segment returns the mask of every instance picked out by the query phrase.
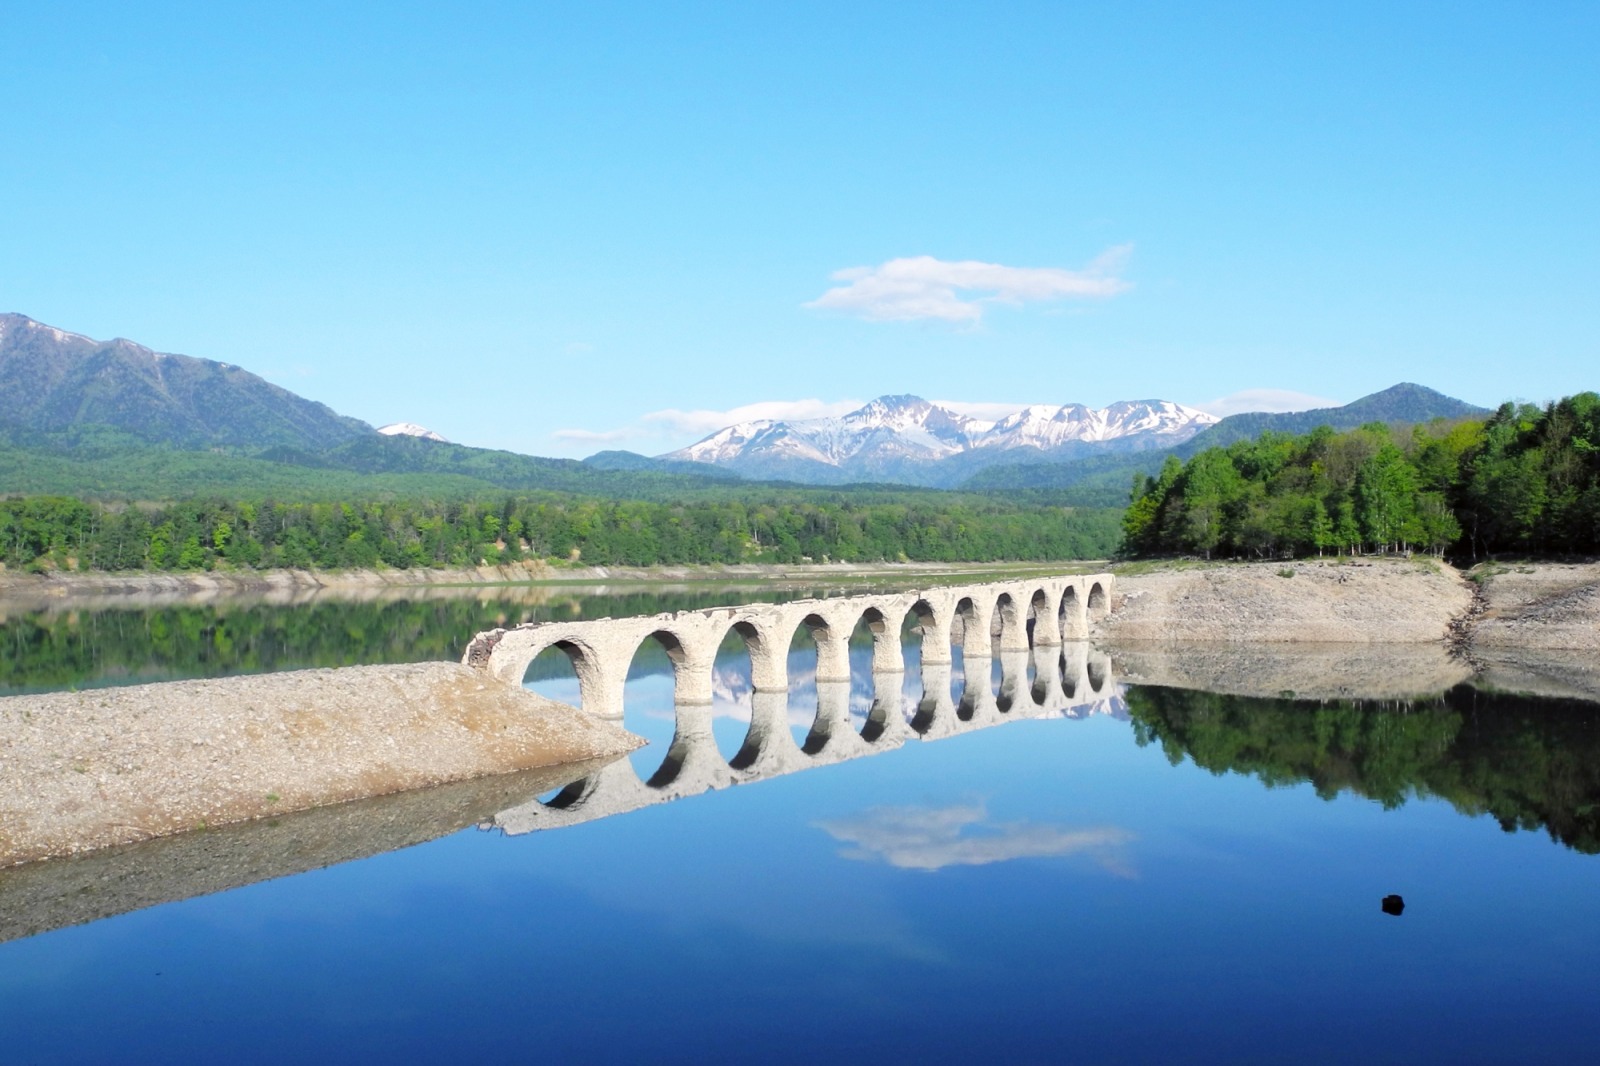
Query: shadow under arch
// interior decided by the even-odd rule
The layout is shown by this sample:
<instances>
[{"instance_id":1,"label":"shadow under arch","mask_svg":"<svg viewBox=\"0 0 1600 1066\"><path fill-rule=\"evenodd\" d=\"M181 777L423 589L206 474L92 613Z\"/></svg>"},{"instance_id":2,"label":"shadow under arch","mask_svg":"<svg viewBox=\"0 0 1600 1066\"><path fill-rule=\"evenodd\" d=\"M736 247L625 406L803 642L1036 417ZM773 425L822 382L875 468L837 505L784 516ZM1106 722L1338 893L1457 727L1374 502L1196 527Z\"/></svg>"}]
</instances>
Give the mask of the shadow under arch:
<instances>
[{"instance_id":1,"label":"shadow under arch","mask_svg":"<svg viewBox=\"0 0 1600 1066\"><path fill-rule=\"evenodd\" d=\"M712 733L719 753L735 769L747 768L760 752L760 738L755 736L754 694L758 688L759 664L767 665L766 673L771 673L770 641L756 625L745 619L731 624L719 640L711 662L707 668L711 673Z\"/></svg>"},{"instance_id":2,"label":"shadow under arch","mask_svg":"<svg viewBox=\"0 0 1600 1066\"><path fill-rule=\"evenodd\" d=\"M1064 591L1058 610L1058 629L1063 641L1080 640L1085 636L1085 608L1075 585L1069 584Z\"/></svg>"},{"instance_id":3,"label":"shadow under arch","mask_svg":"<svg viewBox=\"0 0 1600 1066\"><path fill-rule=\"evenodd\" d=\"M927 635L939 632L936 610L927 599L920 598L908 607L901 620L900 633L900 658L905 672L897 707L890 707L885 700L874 700L873 715L883 714L882 722L870 721L871 735L864 728L861 735L870 742L878 739L886 732L888 716L898 710L914 732L923 736L934 726L940 693L927 691ZM934 649L934 662L943 662L947 673L959 659L960 651L955 636L947 633L951 647ZM962 600L969 612L973 610L970 597ZM916 684L916 696L912 695L912 684ZM940 681L948 687L949 681Z\"/></svg>"},{"instance_id":4,"label":"shadow under arch","mask_svg":"<svg viewBox=\"0 0 1600 1066\"><path fill-rule=\"evenodd\" d=\"M1032 647L1041 642L1056 643L1059 639L1059 625L1055 616L1055 607L1048 593L1042 588L1038 588L1032 594L1029 600L1025 625L1029 646Z\"/></svg>"},{"instance_id":5,"label":"shadow under arch","mask_svg":"<svg viewBox=\"0 0 1600 1066\"><path fill-rule=\"evenodd\" d=\"M539 802L546 808L557 810L578 809L594 790L596 783L594 776L588 776L569 783L545 797L541 797Z\"/></svg>"},{"instance_id":6,"label":"shadow under arch","mask_svg":"<svg viewBox=\"0 0 1600 1066\"><path fill-rule=\"evenodd\" d=\"M788 698L790 731L797 747L807 754L816 754L827 742L828 732L823 720L822 691L826 684L818 679L824 668L825 647L833 644L837 638L834 629L820 614L812 613L801 618L790 638L788 656Z\"/></svg>"},{"instance_id":7,"label":"shadow under arch","mask_svg":"<svg viewBox=\"0 0 1600 1066\"><path fill-rule=\"evenodd\" d=\"M996 599L990 629L991 646L998 652L1023 626L1023 618L1020 605L1009 592L1001 592Z\"/></svg>"},{"instance_id":8,"label":"shadow under arch","mask_svg":"<svg viewBox=\"0 0 1600 1066\"><path fill-rule=\"evenodd\" d=\"M660 627L642 637L629 658L623 689L622 707L624 727L647 741L646 745L630 753L629 760L640 779L657 788L671 782L681 765L681 758L673 764L673 750L680 747L681 721L685 693L693 690L693 683L685 674L688 658L681 639L669 630ZM670 676L670 687L661 683ZM669 722L672 732L666 732Z\"/></svg>"},{"instance_id":9,"label":"shadow under arch","mask_svg":"<svg viewBox=\"0 0 1600 1066\"><path fill-rule=\"evenodd\" d=\"M1085 672L1088 690L1090 694L1096 697L1105 697L1108 685L1108 676L1105 663L1101 660L1092 657L1087 663Z\"/></svg>"},{"instance_id":10,"label":"shadow under arch","mask_svg":"<svg viewBox=\"0 0 1600 1066\"><path fill-rule=\"evenodd\" d=\"M571 639L561 639L544 646L529 660L522 679L522 687L545 697L580 708L600 705L599 694L592 691L598 669L594 651Z\"/></svg>"},{"instance_id":11,"label":"shadow under arch","mask_svg":"<svg viewBox=\"0 0 1600 1066\"><path fill-rule=\"evenodd\" d=\"M874 731L877 736L882 734L882 714L899 696L899 684L905 671L900 635L901 629L876 606L867 606L852 627L847 649L851 675L847 714L855 730L864 737L872 730L874 714L879 715L880 727ZM863 675L859 660L864 651L870 654L870 662L865 670L864 685L857 686Z\"/></svg>"},{"instance_id":12,"label":"shadow under arch","mask_svg":"<svg viewBox=\"0 0 1600 1066\"><path fill-rule=\"evenodd\" d=\"M1086 614L1090 620L1097 620L1109 612L1109 599L1100 581L1095 581L1091 586L1088 592L1086 606Z\"/></svg>"}]
</instances>

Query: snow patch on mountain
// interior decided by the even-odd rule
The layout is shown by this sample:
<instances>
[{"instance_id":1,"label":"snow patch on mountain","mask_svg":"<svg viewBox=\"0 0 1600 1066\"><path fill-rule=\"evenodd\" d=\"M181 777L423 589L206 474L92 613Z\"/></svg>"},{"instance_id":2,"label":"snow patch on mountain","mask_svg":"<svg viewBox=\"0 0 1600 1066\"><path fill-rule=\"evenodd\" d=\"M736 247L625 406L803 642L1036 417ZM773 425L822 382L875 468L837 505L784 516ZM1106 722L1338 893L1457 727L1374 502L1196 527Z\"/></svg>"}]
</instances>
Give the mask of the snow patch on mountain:
<instances>
[{"instance_id":1,"label":"snow patch on mountain","mask_svg":"<svg viewBox=\"0 0 1600 1066\"><path fill-rule=\"evenodd\" d=\"M787 421L763 419L734 424L663 458L727 465L748 465L758 460L767 465L792 460L841 468L880 469L900 463L936 463L961 455L1003 462L1001 453L1027 448L1044 454L1083 449L1127 450L1178 445L1219 420L1216 416L1165 400L1123 401L1098 409L1079 404L1027 406L996 421L973 418L914 396L883 396L842 417Z\"/></svg>"},{"instance_id":2,"label":"snow patch on mountain","mask_svg":"<svg viewBox=\"0 0 1600 1066\"><path fill-rule=\"evenodd\" d=\"M407 436L444 443L449 443L446 438L436 432L414 423L406 422L400 422L379 427L377 431L381 434L393 436Z\"/></svg>"}]
</instances>

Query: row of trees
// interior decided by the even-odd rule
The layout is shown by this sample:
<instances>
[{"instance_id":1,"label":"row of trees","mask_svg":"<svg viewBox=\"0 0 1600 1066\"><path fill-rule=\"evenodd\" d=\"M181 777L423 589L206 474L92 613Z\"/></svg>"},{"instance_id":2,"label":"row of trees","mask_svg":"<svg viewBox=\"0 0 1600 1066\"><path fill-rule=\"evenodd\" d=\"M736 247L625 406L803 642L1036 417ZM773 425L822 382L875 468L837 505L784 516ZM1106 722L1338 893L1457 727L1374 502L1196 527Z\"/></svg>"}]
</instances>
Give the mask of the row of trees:
<instances>
[{"instance_id":1,"label":"row of trees","mask_svg":"<svg viewBox=\"0 0 1600 1066\"><path fill-rule=\"evenodd\" d=\"M1505 404L1488 419L1435 423L1402 431L1378 423L1341 434L1324 427L1302 436L1273 433L1197 454L1185 464L1170 456L1158 475L1139 479L1123 523L1123 551L1129 554L1191 554L1265 558L1314 554L1415 549L1478 556L1500 552L1586 554L1600 551L1600 395L1584 392L1544 407Z\"/></svg>"},{"instance_id":2,"label":"row of trees","mask_svg":"<svg viewBox=\"0 0 1600 1066\"><path fill-rule=\"evenodd\" d=\"M222 567L247 568L453 567L541 558L605 565L885 560L948 561L1043 560L1104 557L1116 546L1118 515L1113 511L1013 506L972 498L899 502L770 502L710 501L682 504L647 501L509 497L497 502L418 500L353 503L189 501L154 507L115 507L68 497L24 497L0 500L0 558L11 568L180 571Z\"/></svg>"}]
</instances>

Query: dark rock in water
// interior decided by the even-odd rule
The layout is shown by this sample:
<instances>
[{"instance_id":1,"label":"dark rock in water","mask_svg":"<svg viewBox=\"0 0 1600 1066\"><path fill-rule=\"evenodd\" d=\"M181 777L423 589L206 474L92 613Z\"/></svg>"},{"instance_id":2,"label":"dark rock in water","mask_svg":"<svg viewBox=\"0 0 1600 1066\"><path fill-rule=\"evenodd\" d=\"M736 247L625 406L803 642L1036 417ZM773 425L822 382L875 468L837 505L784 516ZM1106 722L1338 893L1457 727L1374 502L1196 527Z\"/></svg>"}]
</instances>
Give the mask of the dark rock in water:
<instances>
[{"instance_id":1,"label":"dark rock in water","mask_svg":"<svg viewBox=\"0 0 1600 1066\"><path fill-rule=\"evenodd\" d=\"M1392 894L1384 897L1381 904L1382 909L1384 913L1396 916L1402 915L1404 908L1404 902L1402 897L1396 894Z\"/></svg>"}]
</instances>

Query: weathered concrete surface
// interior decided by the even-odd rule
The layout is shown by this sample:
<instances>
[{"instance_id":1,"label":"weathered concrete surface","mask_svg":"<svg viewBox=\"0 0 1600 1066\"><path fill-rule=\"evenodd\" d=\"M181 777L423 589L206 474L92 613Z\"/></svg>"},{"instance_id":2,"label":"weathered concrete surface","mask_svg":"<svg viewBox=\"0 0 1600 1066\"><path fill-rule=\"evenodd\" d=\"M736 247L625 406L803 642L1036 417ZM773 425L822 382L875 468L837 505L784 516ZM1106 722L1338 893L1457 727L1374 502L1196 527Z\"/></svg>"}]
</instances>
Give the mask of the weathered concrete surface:
<instances>
[{"instance_id":1,"label":"weathered concrete surface","mask_svg":"<svg viewBox=\"0 0 1600 1066\"><path fill-rule=\"evenodd\" d=\"M1097 624L1094 637L1111 646L1143 641L1193 641L1235 644L1309 643L1316 644L1374 644L1443 642L1451 621L1467 612L1473 601L1473 589L1456 569L1434 560L1393 560L1226 563L1119 575L1115 609Z\"/></svg>"},{"instance_id":2,"label":"weathered concrete surface","mask_svg":"<svg viewBox=\"0 0 1600 1066\"><path fill-rule=\"evenodd\" d=\"M292 672L0 699L0 865L15 863L490 774L619 755L638 746L639 740L611 725L456 664L426 663Z\"/></svg>"},{"instance_id":3,"label":"weathered concrete surface","mask_svg":"<svg viewBox=\"0 0 1600 1066\"><path fill-rule=\"evenodd\" d=\"M1487 565L1476 570L1488 609L1473 628L1471 636L1473 647L1487 649L1561 649L1600 653L1600 563L1569 564L1541 563L1529 565Z\"/></svg>"},{"instance_id":4,"label":"weathered concrete surface","mask_svg":"<svg viewBox=\"0 0 1600 1066\"><path fill-rule=\"evenodd\" d=\"M28 863L0 870L0 943L122 913L364 858L431 840L491 820L498 811L535 800L541 794L601 770L610 760L596 760L491 776L319 808L99 850L80 856Z\"/></svg>"},{"instance_id":5,"label":"weathered concrete surface","mask_svg":"<svg viewBox=\"0 0 1600 1066\"><path fill-rule=\"evenodd\" d=\"M886 674L902 671L901 622L914 615L920 635L922 662L950 664L954 639L967 659L1060 645L1086 637L1090 625L1110 610L1116 579L1103 574L1059 575L918 590L743 605L631 618L532 623L480 633L469 643L462 661L513 685L521 682L534 659L547 648L558 648L570 658L579 682L582 708L601 717L620 717L626 673L637 649L647 640L659 641L673 663L675 703L697 705L711 703L712 665L717 649L731 632L744 640L751 659L753 688L764 693L788 689L787 654L794 636L804 628L816 643L818 682L849 681L848 640L858 625L865 623L874 636L873 671Z\"/></svg>"},{"instance_id":6,"label":"weathered concrete surface","mask_svg":"<svg viewBox=\"0 0 1600 1066\"><path fill-rule=\"evenodd\" d=\"M1403 700L1436 696L1474 677L1472 665L1449 652L1442 643L1377 645L1348 643L1327 645L1299 644L1252 645L1187 643L1120 645L1111 653L1118 679L1129 684L1147 684L1264 698Z\"/></svg>"}]
</instances>

